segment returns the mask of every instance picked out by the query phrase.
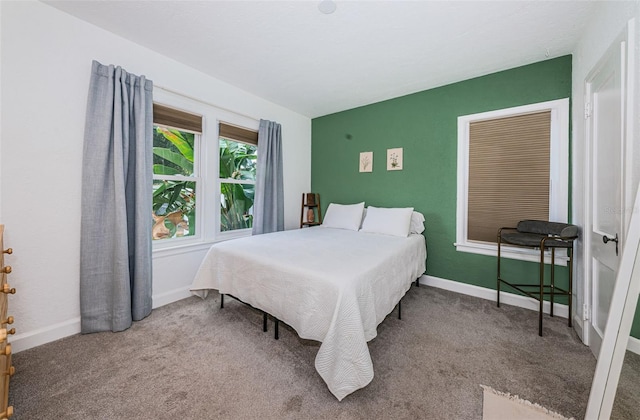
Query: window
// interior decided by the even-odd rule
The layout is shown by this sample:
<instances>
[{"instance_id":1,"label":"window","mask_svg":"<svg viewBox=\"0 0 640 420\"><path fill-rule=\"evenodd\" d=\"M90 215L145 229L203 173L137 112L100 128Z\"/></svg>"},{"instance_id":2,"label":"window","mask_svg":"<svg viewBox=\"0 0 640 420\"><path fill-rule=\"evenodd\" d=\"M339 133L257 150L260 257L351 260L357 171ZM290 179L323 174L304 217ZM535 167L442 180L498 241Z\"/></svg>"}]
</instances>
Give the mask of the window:
<instances>
[{"instance_id":1,"label":"window","mask_svg":"<svg viewBox=\"0 0 640 420\"><path fill-rule=\"evenodd\" d=\"M515 226L519 220L532 219L566 222L568 205L568 98L548 102L458 117L458 191L456 248L460 251L491 255L495 255L498 228L505 226ZM530 250L512 247L505 252L506 257L528 260L539 258Z\"/></svg>"},{"instance_id":2,"label":"window","mask_svg":"<svg viewBox=\"0 0 640 420\"><path fill-rule=\"evenodd\" d=\"M184 96L156 87L154 91L153 216L153 248L164 256L199 248L204 249L214 242L251 234L257 154L258 120L222 109L202 101Z\"/></svg>"},{"instance_id":3,"label":"window","mask_svg":"<svg viewBox=\"0 0 640 420\"><path fill-rule=\"evenodd\" d=\"M220 232L253 228L253 208L256 174L258 133L253 131L223 123L219 123L219 177L220 199Z\"/></svg>"},{"instance_id":4,"label":"window","mask_svg":"<svg viewBox=\"0 0 640 420\"><path fill-rule=\"evenodd\" d=\"M202 117L160 105L154 103L153 164L153 221L152 236L153 240L164 240L173 238L194 236L196 232L196 194L200 180L198 169L200 135L202 131Z\"/></svg>"}]
</instances>

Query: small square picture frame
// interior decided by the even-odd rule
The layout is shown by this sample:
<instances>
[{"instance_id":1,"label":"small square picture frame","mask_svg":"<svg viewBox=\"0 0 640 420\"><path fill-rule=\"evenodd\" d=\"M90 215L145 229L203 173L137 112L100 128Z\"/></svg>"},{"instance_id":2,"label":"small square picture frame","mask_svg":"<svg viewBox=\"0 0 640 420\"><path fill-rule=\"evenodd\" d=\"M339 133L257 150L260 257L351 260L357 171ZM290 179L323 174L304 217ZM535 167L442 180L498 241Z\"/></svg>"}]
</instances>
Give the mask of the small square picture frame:
<instances>
[{"instance_id":1,"label":"small square picture frame","mask_svg":"<svg viewBox=\"0 0 640 420\"><path fill-rule=\"evenodd\" d=\"M393 148L391 149L387 149L387 171L397 171L403 169L403 148Z\"/></svg>"}]
</instances>

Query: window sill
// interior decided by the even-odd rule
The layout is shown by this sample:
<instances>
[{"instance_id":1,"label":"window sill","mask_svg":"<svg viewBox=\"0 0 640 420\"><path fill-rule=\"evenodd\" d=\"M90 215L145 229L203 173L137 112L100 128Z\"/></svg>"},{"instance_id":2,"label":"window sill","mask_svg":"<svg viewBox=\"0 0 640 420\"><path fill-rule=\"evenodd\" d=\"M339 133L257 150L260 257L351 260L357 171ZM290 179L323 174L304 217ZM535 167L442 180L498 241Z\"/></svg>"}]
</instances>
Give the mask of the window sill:
<instances>
[{"instance_id":1,"label":"window sill","mask_svg":"<svg viewBox=\"0 0 640 420\"><path fill-rule=\"evenodd\" d=\"M540 253L539 249L523 248L503 245L501 248L501 258L513 259L518 260L540 263ZM497 257L497 245L493 244L476 242L467 242L463 243L453 243L457 251L482 255ZM568 257L565 249L556 250L555 261L555 265L562 266L566 266L568 261ZM545 264L551 264L551 253L548 249L545 253Z\"/></svg>"},{"instance_id":2,"label":"window sill","mask_svg":"<svg viewBox=\"0 0 640 420\"><path fill-rule=\"evenodd\" d=\"M206 240L182 241L180 243L164 244L153 249L152 254L153 258L163 258L183 254L207 250L216 243L239 238L251 236L251 229L244 229L236 232L228 232L220 234L219 237L214 240Z\"/></svg>"}]
</instances>

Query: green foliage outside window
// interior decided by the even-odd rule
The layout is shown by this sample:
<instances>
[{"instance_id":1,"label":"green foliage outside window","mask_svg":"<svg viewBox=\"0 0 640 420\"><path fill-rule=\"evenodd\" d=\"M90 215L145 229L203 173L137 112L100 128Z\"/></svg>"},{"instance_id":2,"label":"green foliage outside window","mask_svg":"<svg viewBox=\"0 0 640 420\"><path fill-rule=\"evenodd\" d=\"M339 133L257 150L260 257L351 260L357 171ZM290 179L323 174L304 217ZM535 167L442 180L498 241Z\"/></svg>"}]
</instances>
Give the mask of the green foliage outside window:
<instances>
[{"instance_id":1,"label":"green foliage outside window","mask_svg":"<svg viewBox=\"0 0 640 420\"><path fill-rule=\"evenodd\" d=\"M254 198L257 156L257 146L247 144L223 138L219 138L220 168L219 176L222 181L220 185L221 193L220 210L221 214L220 227L221 231L227 231L239 229L251 228L253 224L253 217L252 210ZM241 181L240 183L224 182L225 179Z\"/></svg>"},{"instance_id":2,"label":"green foliage outside window","mask_svg":"<svg viewBox=\"0 0 640 420\"><path fill-rule=\"evenodd\" d=\"M183 178L193 176L194 166L194 134L164 127L156 126L154 131L153 148L153 171L154 175L168 176L164 179L154 179L153 188L153 239L162 239L194 235L195 231L196 199L196 182ZM170 178L174 176L182 177L182 179Z\"/></svg>"},{"instance_id":3,"label":"green foliage outside window","mask_svg":"<svg viewBox=\"0 0 640 420\"><path fill-rule=\"evenodd\" d=\"M154 175L153 188L153 240L195 235L196 218L196 181L192 178L194 174L194 134L160 126L155 126L153 145L153 171ZM251 228L253 223L252 209L254 200L254 187L256 174L257 146L219 138L220 190L221 231Z\"/></svg>"}]
</instances>

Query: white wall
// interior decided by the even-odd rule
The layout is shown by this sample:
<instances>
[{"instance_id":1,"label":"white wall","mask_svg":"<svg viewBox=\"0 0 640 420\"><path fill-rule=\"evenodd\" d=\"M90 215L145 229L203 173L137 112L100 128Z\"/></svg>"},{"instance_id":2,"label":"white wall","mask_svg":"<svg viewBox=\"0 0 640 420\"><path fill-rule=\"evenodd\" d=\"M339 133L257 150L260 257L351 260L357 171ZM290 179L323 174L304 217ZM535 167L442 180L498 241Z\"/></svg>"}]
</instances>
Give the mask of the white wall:
<instances>
[{"instance_id":1,"label":"white wall","mask_svg":"<svg viewBox=\"0 0 640 420\"><path fill-rule=\"evenodd\" d=\"M79 263L81 164L86 101L92 60L121 66L131 73L146 76L157 84L238 113L279 122L283 128L285 192L285 224L287 229L297 228L300 194L310 189L311 124L310 119L210 77L159 54L68 15L40 2L24 1L20 2L0 2L1 40L0 106L2 110L0 126L0 142L2 153L0 157L0 222L5 224L5 245L14 248L14 254L6 258L14 269L8 280L19 292L10 298L10 314L14 316L18 334L12 338L14 352L79 332ZM154 307L188 295L187 289L205 251L154 258Z\"/></svg>"},{"instance_id":2,"label":"white wall","mask_svg":"<svg viewBox=\"0 0 640 420\"><path fill-rule=\"evenodd\" d=\"M593 19L586 28L573 55L572 98L572 118L573 194L573 222L586 230L584 202L585 192L585 178L591 175L586 173L585 166L586 141L585 136L584 103L585 87L584 82L588 74L595 66L618 35L622 33L630 19L635 17L636 22L635 51L635 88L632 93L635 99L636 108L634 126L634 141L636 146L640 140L640 121L637 108L640 104L640 79L637 74L640 69L640 1L628 1L626 2L598 2L598 9L593 15ZM576 258L577 300L575 308L580 313L583 303L585 274L583 256L584 245L581 240L577 246ZM632 178L632 188L634 193L640 179L640 167L637 163L640 158L640 147L636 147L633 153L634 171Z\"/></svg>"}]
</instances>

